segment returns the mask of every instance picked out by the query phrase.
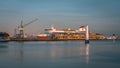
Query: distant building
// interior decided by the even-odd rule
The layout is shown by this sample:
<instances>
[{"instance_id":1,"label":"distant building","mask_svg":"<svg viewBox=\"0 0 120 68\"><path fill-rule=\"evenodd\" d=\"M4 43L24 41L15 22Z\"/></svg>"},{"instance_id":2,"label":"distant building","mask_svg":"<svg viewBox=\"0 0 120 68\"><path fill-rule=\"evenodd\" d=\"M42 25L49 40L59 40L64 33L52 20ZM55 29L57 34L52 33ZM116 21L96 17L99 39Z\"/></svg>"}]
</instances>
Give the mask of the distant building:
<instances>
[{"instance_id":1,"label":"distant building","mask_svg":"<svg viewBox=\"0 0 120 68\"><path fill-rule=\"evenodd\" d=\"M8 33L4 32L0 32L0 42L9 41L10 39L10 35Z\"/></svg>"},{"instance_id":2,"label":"distant building","mask_svg":"<svg viewBox=\"0 0 120 68\"><path fill-rule=\"evenodd\" d=\"M95 33L90 33L89 36L90 34L90 39L105 39L105 36L103 34Z\"/></svg>"}]
</instances>

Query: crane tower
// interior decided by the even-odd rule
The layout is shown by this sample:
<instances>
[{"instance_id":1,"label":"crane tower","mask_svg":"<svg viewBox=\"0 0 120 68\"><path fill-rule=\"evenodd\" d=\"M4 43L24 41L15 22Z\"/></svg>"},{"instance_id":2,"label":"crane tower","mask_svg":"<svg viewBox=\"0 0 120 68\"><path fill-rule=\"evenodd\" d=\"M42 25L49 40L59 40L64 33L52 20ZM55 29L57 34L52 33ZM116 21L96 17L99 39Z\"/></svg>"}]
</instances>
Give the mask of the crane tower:
<instances>
[{"instance_id":1,"label":"crane tower","mask_svg":"<svg viewBox=\"0 0 120 68\"><path fill-rule=\"evenodd\" d=\"M23 39L24 37L24 28L30 24L33 23L39 19L35 19L31 21L26 24L25 23L24 25L22 20L20 26L18 26L19 34L19 38Z\"/></svg>"}]
</instances>

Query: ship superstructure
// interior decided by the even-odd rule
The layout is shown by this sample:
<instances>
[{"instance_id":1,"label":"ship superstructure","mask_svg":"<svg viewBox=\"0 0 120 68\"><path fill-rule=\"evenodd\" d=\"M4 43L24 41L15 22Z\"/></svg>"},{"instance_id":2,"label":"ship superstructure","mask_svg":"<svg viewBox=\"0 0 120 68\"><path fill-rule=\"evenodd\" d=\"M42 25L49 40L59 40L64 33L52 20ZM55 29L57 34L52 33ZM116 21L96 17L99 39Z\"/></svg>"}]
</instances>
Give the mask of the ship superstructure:
<instances>
[{"instance_id":1,"label":"ship superstructure","mask_svg":"<svg viewBox=\"0 0 120 68\"><path fill-rule=\"evenodd\" d=\"M69 28L67 29L61 29L57 30L53 25L51 28L45 29L45 33L49 34L48 33L50 34L55 33L69 33L67 32L72 33L78 33L86 31L85 30L84 26L82 26L77 30L73 30Z\"/></svg>"}]
</instances>

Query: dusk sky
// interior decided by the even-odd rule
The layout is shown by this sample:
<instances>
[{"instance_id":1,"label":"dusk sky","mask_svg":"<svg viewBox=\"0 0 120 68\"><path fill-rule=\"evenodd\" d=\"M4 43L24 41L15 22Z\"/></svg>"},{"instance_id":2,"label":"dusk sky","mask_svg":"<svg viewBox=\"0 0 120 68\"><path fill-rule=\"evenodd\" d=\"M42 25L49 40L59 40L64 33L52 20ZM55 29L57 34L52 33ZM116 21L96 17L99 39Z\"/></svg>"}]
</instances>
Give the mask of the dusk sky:
<instances>
[{"instance_id":1,"label":"dusk sky","mask_svg":"<svg viewBox=\"0 0 120 68\"><path fill-rule=\"evenodd\" d=\"M63 29L63 28L67 29L68 28L75 29L79 29L79 26L88 24L91 32L97 33L101 33L105 35L109 35L116 34L120 36L120 0L0 0L0 32L7 32L11 35L15 34L14 33L14 30L20 23L22 19L24 23L27 23L36 18L40 19L39 20L25 27L25 33L30 34L37 34L43 32L45 28L47 28L51 27L52 24L54 24L55 28L59 29Z\"/></svg>"}]
</instances>

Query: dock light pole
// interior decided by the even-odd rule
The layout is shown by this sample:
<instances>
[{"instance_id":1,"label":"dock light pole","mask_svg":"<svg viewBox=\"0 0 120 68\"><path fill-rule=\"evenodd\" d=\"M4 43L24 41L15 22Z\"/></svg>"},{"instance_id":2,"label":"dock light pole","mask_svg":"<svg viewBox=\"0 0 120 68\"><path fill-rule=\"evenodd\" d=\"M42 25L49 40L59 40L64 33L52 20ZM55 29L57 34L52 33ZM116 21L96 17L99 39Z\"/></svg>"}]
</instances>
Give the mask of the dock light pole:
<instances>
[{"instance_id":1,"label":"dock light pole","mask_svg":"<svg viewBox=\"0 0 120 68\"><path fill-rule=\"evenodd\" d=\"M84 28L86 28L85 35L86 33L85 44L87 44L89 43L89 30L88 25Z\"/></svg>"}]
</instances>

